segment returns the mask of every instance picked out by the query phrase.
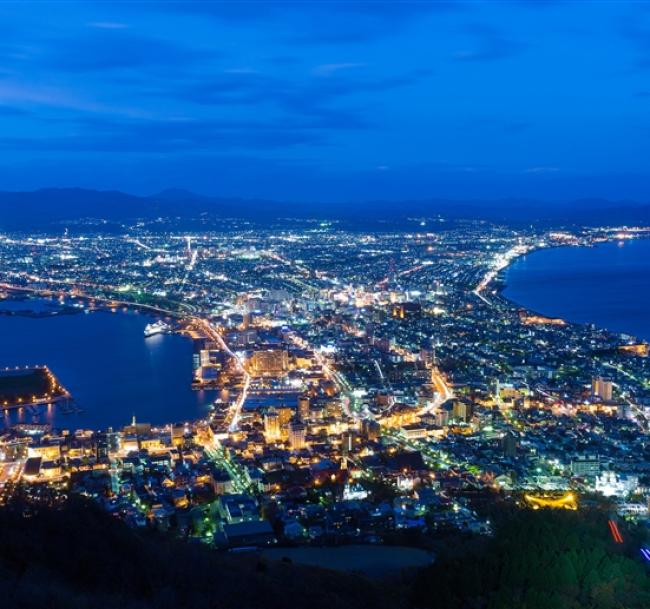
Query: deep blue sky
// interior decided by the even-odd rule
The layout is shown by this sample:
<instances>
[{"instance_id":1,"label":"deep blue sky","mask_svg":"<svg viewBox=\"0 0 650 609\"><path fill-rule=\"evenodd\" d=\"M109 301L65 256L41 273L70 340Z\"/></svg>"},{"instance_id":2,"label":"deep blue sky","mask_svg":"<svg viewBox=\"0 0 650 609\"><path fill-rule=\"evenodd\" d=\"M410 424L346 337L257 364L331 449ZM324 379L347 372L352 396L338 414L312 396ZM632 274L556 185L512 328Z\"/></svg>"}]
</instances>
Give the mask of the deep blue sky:
<instances>
[{"instance_id":1,"label":"deep blue sky","mask_svg":"<svg viewBox=\"0 0 650 609\"><path fill-rule=\"evenodd\" d=\"M487 2L323 2L0 2L0 189L31 189L49 186L111 188L146 194L172 186L208 194L304 200L443 197L464 198L527 197L562 199L591 196L650 200L650 4L645 2L531 1Z\"/></svg>"}]
</instances>

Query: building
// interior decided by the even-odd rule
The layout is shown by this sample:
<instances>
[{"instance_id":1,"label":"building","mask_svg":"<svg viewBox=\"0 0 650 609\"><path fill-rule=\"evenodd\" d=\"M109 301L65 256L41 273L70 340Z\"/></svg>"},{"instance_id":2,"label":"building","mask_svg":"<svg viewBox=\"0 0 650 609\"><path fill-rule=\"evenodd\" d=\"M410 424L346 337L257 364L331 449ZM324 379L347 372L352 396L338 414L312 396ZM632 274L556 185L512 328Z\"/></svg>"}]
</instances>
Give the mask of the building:
<instances>
[{"instance_id":1,"label":"building","mask_svg":"<svg viewBox=\"0 0 650 609\"><path fill-rule=\"evenodd\" d=\"M260 375L281 375L288 370L289 364L288 353L286 349L266 349L254 351L252 358L252 368L254 373Z\"/></svg>"},{"instance_id":2,"label":"building","mask_svg":"<svg viewBox=\"0 0 650 609\"><path fill-rule=\"evenodd\" d=\"M300 422L295 421L290 424L289 429L289 443L292 450L300 450L306 447L306 426Z\"/></svg>"},{"instance_id":3,"label":"building","mask_svg":"<svg viewBox=\"0 0 650 609\"><path fill-rule=\"evenodd\" d=\"M380 436L381 431L381 427L379 423L373 419L362 419L362 432L365 437L370 441L376 441Z\"/></svg>"},{"instance_id":4,"label":"building","mask_svg":"<svg viewBox=\"0 0 650 609\"><path fill-rule=\"evenodd\" d=\"M268 521L264 520L255 520L223 525L223 531L228 547L257 546L264 546L273 544L276 541L273 529Z\"/></svg>"},{"instance_id":5,"label":"building","mask_svg":"<svg viewBox=\"0 0 650 609\"><path fill-rule=\"evenodd\" d=\"M610 497L614 496L619 497L625 497L636 490L638 483L638 477L633 475L626 475L618 474L613 471L605 471L596 478L595 490L605 496Z\"/></svg>"},{"instance_id":6,"label":"building","mask_svg":"<svg viewBox=\"0 0 650 609\"><path fill-rule=\"evenodd\" d=\"M267 441L275 441L280 439L281 435L281 423L279 414L275 408L271 408L264 414L264 433Z\"/></svg>"},{"instance_id":7,"label":"building","mask_svg":"<svg viewBox=\"0 0 650 609\"><path fill-rule=\"evenodd\" d=\"M229 524L250 521L255 521L259 519L259 511L257 503L253 497L245 494L233 494L229 495L223 495L218 498L217 503L217 508L222 519Z\"/></svg>"},{"instance_id":8,"label":"building","mask_svg":"<svg viewBox=\"0 0 650 609\"><path fill-rule=\"evenodd\" d=\"M420 316L422 311L421 305L419 303L407 302L399 303L393 305L391 313L393 318L400 319L406 319Z\"/></svg>"},{"instance_id":9,"label":"building","mask_svg":"<svg viewBox=\"0 0 650 609\"><path fill-rule=\"evenodd\" d=\"M510 431L506 432L501 440L501 446L504 456L511 458L516 457L517 451L517 439L514 433Z\"/></svg>"},{"instance_id":10,"label":"building","mask_svg":"<svg viewBox=\"0 0 650 609\"><path fill-rule=\"evenodd\" d=\"M592 379L592 397L596 397L601 399L602 401L607 402L611 401L613 396L613 384L611 380L600 377L596 377Z\"/></svg>"},{"instance_id":11,"label":"building","mask_svg":"<svg viewBox=\"0 0 650 609\"><path fill-rule=\"evenodd\" d=\"M473 412L473 404L466 400L457 399L453 401L453 406L452 415L454 419L467 423L472 418Z\"/></svg>"},{"instance_id":12,"label":"building","mask_svg":"<svg viewBox=\"0 0 650 609\"><path fill-rule=\"evenodd\" d=\"M202 349L199 354L200 356L200 366L209 366L211 362L210 353L211 352L207 349Z\"/></svg>"},{"instance_id":13,"label":"building","mask_svg":"<svg viewBox=\"0 0 650 609\"><path fill-rule=\"evenodd\" d=\"M309 397L305 396L301 396L298 400L298 412L299 418L303 421L307 421L310 416L310 402Z\"/></svg>"},{"instance_id":14,"label":"building","mask_svg":"<svg viewBox=\"0 0 650 609\"><path fill-rule=\"evenodd\" d=\"M583 477L595 477L599 475L600 471L600 460L598 455L580 455L571 461L571 471L574 476Z\"/></svg>"},{"instance_id":15,"label":"building","mask_svg":"<svg viewBox=\"0 0 650 609\"><path fill-rule=\"evenodd\" d=\"M347 432L342 434L341 441L341 446L342 468L345 469L347 468L349 455L353 448L354 440L353 433Z\"/></svg>"}]
</instances>

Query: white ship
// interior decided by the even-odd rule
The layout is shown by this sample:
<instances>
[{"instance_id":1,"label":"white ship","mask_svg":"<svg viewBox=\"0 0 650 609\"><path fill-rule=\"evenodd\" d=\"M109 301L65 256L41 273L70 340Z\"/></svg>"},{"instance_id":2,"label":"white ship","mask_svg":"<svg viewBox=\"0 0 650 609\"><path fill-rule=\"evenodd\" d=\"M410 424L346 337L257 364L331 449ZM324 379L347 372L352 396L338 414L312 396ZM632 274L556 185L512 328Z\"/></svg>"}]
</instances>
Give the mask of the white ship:
<instances>
[{"instance_id":1,"label":"white ship","mask_svg":"<svg viewBox=\"0 0 650 609\"><path fill-rule=\"evenodd\" d=\"M170 331L170 327L166 323L161 320L154 323L147 324L144 330L144 334L145 338L153 336L157 334L166 333Z\"/></svg>"}]
</instances>

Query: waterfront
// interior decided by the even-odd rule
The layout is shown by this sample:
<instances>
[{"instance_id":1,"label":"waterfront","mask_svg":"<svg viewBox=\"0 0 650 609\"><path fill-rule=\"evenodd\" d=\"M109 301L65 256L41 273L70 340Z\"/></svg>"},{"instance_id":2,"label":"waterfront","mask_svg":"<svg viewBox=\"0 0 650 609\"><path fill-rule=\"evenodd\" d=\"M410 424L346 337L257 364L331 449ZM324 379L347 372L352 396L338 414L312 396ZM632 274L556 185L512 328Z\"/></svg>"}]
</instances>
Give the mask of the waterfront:
<instances>
[{"instance_id":1,"label":"waterfront","mask_svg":"<svg viewBox=\"0 0 650 609\"><path fill-rule=\"evenodd\" d=\"M344 569L398 572L411 558L396 559L391 541L417 539L425 544L453 534L498 535L485 510L494 502L517 505L523 491L532 505L547 502L558 509L578 507L582 494L615 493L616 515L649 519L644 481L650 401L650 359L621 351L621 337L586 325L529 323L520 306L493 297L507 266L545 242L550 250L570 243L586 245L611 239L612 229L580 229L572 233L504 228L473 223L437 233L369 233L359 237L346 232L293 229L280 236L270 231L199 233L182 238L138 229L128 236L70 238L10 237L0 240L0 262L7 270L0 287L0 305L0 336L11 326L12 340L1 355L0 364L47 365L85 412L59 417L65 428L114 426L116 433L58 434L18 425L0 431L0 480L25 483L14 492L38 494L46 488L51 505L74 495L89 497L132 527L154 527L219 548L281 548L301 542L289 558ZM143 338L144 327L170 310L188 310L186 328L202 348L179 335ZM192 362L197 362L196 378L212 385L221 399L210 412L209 427L191 388ZM140 422L189 421L176 430L122 427L135 411ZM603 292L612 280L600 264L594 274ZM364 540L378 542L357 551L338 548ZM25 385L14 379L5 383L5 394ZM41 293L42 306L17 294ZM553 250L591 255L600 248ZM390 550L390 564L368 564ZM141 301L160 309L157 313L136 308ZM52 407L56 418L67 406ZM303 545L319 546L303 554Z\"/></svg>"},{"instance_id":2,"label":"waterfront","mask_svg":"<svg viewBox=\"0 0 650 609\"><path fill-rule=\"evenodd\" d=\"M191 390L192 358L192 342L178 335L158 335L145 339L143 334L145 325L152 321L153 317L134 311L120 312L96 311L88 314L83 313L42 317L0 315L0 366L47 365L74 398L74 412L62 405L50 407L40 406L4 414L3 425L12 422L47 422L59 427L96 429L127 424L134 414L140 420L158 424L194 419L205 414L212 398L212 393ZM3 310L52 310L49 301L0 302Z\"/></svg>"},{"instance_id":3,"label":"waterfront","mask_svg":"<svg viewBox=\"0 0 650 609\"><path fill-rule=\"evenodd\" d=\"M508 299L536 312L553 317L560 317L570 322L591 323L609 330L633 335L646 340L650 339L650 308L647 303L650 298L650 238L600 244L595 247L564 247L540 250L517 259L514 264L505 271L506 288L503 293Z\"/></svg>"}]
</instances>

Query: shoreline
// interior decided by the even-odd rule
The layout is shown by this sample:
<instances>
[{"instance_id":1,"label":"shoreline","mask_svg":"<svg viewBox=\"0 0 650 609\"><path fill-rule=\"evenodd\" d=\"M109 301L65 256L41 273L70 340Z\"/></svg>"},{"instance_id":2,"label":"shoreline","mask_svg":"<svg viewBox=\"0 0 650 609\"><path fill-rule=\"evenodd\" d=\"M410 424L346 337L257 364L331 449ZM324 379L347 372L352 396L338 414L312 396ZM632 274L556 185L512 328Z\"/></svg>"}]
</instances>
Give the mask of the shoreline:
<instances>
[{"instance_id":1,"label":"shoreline","mask_svg":"<svg viewBox=\"0 0 650 609\"><path fill-rule=\"evenodd\" d=\"M74 401L71 394L59 381L57 377L53 374L48 365L43 365L29 366L17 367L13 368L7 367L0 369L0 377L4 375L8 377L27 373L43 372L57 388L57 394L45 397L35 398L28 401L20 398L16 401L8 402L3 402L0 406L0 410L5 411L14 410L45 405L53 405L60 402L67 401Z\"/></svg>"},{"instance_id":2,"label":"shoreline","mask_svg":"<svg viewBox=\"0 0 650 609\"><path fill-rule=\"evenodd\" d=\"M63 290L58 290L50 288L33 288L26 286L17 286L5 283L0 283L0 289L8 293L15 293L28 296L33 295L43 298L51 298L62 294L66 297L71 298L76 298L88 302L99 302L109 310L115 309L119 307L132 308L142 310L154 314L162 315L181 320L194 315L190 312L182 312L169 310L153 305L128 301L124 301L114 298L92 295L81 292L72 294Z\"/></svg>"},{"instance_id":3,"label":"shoreline","mask_svg":"<svg viewBox=\"0 0 650 609\"><path fill-rule=\"evenodd\" d=\"M74 307L63 305L66 311L49 311L44 315L38 310L27 310L31 299L53 301L55 305L60 293L53 294L51 290L1 284L0 289L4 291L7 299L20 301L22 305L20 311L11 311L9 315L0 315L0 320L24 319L28 323L41 319L53 319L59 317L75 317L80 313L118 314L143 318L143 322L164 319L174 324L174 330L165 334L178 337L190 345L189 358L183 360L191 369L191 352L196 339L182 329L182 323L191 317L187 314L181 314L144 304L120 301L83 294L65 294L66 300L70 297L85 304ZM90 419L95 418L91 411L96 409L87 407L86 401L82 407L79 401L82 396L78 395L73 396L66 388L67 395L43 400L15 402L0 405L0 409L13 414L25 409L28 414L35 415L28 407L40 409L38 422L54 430L81 429L95 432L122 425L119 421L105 423L88 421L66 421L63 417L71 414L90 413ZM194 387L191 382L191 371L182 389L186 389L189 398L183 393L186 407L184 412L176 413L170 412L163 420L151 419L153 427L163 427L182 422L202 420L205 416L199 409L209 406L213 398L198 398L194 396L202 391L208 391L208 396L215 389L208 387ZM56 405L58 410L52 421L42 408L50 404ZM25 359L8 358L6 366L9 370L16 369L15 363ZM142 412L139 418L146 418L152 415ZM67 400L73 408L69 411L65 408ZM136 333L134 336L137 341L141 335ZM25 368L24 362L17 369ZM133 411L129 411L129 421ZM123 424L129 423L126 418Z\"/></svg>"},{"instance_id":4,"label":"shoreline","mask_svg":"<svg viewBox=\"0 0 650 609\"><path fill-rule=\"evenodd\" d=\"M514 308L529 315L552 319L559 319L569 326L582 326L593 325L600 330L616 336L626 335L631 336L641 343L650 343L650 338L640 337L629 332L612 330L593 321L581 322L569 320L563 317L542 312L524 305L505 295L504 291L508 288L508 284L503 276L521 257L546 250L565 248L594 248L600 245L609 245L621 240L615 236L595 243L565 243L554 245L546 245L542 247L531 247L524 253L510 258L508 264L500 268L490 279L481 290L485 289L491 284L495 284L495 296ZM650 240L650 229L644 229L643 234L635 233L630 233L636 235L624 239L634 241L639 240ZM474 293L483 300L488 300L475 289Z\"/></svg>"}]
</instances>

